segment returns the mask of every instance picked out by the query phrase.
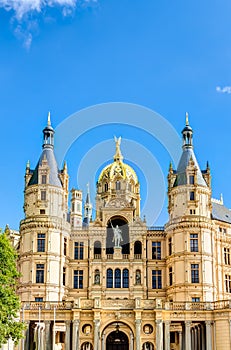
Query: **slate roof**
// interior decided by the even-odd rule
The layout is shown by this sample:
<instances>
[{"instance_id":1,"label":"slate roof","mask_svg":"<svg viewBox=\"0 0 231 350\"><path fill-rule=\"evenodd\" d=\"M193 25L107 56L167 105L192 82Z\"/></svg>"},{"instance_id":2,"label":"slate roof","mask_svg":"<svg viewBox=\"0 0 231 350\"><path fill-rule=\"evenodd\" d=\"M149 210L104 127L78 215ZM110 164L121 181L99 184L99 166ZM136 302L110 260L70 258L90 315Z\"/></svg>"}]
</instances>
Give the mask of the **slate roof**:
<instances>
[{"instance_id":1,"label":"slate roof","mask_svg":"<svg viewBox=\"0 0 231 350\"><path fill-rule=\"evenodd\" d=\"M174 187L184 185L188 184L187 183L186 169L189 163L190 159L192 159L198 171L197 172L197 183L202 186L206 186L207 188L207 185L203 177L192 147L188 148L185 148L183 151L178 167L176 173L177 175L176 180L174 184Z\"/></svg>"},{"instance_id":2,"label":"slate roof","mask_svg":"<svg viewBox=\"0 0 231 350\"><path fill-rule=\"evenodd\" d=\"M231 211L223 205L221 204L216 203L212 203L212 218L216 220L222 221L231 224Z\"/></svg>"},{"instance_id":3,"label":"slate roof","mask_svg":"<svg viewBox=\"0 0 231 350\"><path fill-rule=\"evenodd\" d=\"M42 164L42 160L45 158L47 161L48 165L50 169L49 174L49 184L52 185L59 187L63 187L61 181L59 177L59 173L58 168L52 147L45 147L41 155L36 167L30 180L28 186L38 184L38 169L41 164Z\"/></svg>"}]
</instances>

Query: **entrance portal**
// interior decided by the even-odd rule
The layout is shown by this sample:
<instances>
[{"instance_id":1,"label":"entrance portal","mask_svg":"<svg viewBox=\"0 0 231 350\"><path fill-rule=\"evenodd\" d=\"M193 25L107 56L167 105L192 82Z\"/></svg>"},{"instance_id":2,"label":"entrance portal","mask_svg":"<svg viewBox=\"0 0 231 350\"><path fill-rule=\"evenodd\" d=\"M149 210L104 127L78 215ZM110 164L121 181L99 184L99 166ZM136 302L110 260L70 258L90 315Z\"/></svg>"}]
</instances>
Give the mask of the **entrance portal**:
<instances>
[{"instance_id":1,"label":"entrance portal","mask_svg":"<svg viewBox=\"0 0 231 350\"><path fill-rule=\"evenodd\" d=\"M129 343L127 335L121 331L117 330L112 332L108 335L106 342L106 350L129 350Z\"/></svg>"}]
</instances>

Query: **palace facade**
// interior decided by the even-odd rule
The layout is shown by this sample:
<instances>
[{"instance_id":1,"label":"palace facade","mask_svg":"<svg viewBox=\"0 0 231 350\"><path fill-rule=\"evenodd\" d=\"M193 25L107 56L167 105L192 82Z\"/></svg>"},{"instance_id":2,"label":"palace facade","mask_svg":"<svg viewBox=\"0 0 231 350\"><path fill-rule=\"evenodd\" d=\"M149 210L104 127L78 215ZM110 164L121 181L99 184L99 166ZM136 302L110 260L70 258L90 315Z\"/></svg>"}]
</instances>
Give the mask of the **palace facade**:
<instances>
[{"instance_id":1,"label":"palace facade","mask_svg":"<svg viewBox=\"0 0 231 350\"><path fill-rule=\"evenodd\" d=\"M146 222L140 218L140 184L135 172L123 159L120 147L121 139L116 139L114 160L101 171L96 186L96 212L94 221L92 217L92 207L89 192L84 203L81 190L73 188L69 193L67 164L58 169L54 153L54 131L49 121L43 132L44 138L41 156L34 170L27 164L25 178L24 218L20 225L19 259L18 266L22 275L18 291L22 305L20 316L27 326L25 337L18 348L25 350L53 350L57 349L78 350L231 350L231 212L223 204L223 200L213 200L211 196L211 177L209 165L202 171L199 166L193 149L193 131L187 119L182 133L183 147L181 159L176 170L170 165L168 176L168 204L169 220L164 227L147 227Z\"/></svg>"}]
</instances>

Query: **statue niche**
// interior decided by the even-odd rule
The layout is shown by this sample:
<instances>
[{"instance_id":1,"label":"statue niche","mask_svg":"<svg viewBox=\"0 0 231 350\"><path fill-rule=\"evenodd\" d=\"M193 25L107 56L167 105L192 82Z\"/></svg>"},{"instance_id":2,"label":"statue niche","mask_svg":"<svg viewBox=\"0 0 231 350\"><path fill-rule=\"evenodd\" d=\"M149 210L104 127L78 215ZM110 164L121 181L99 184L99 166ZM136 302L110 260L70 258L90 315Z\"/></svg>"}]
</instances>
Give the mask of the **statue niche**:
<instances>
[{"instance_id":1,"label":"statue niche","mask_svg":"<svg viewBox=\"0 0 231 350\"><path fill-rule=\"evenodd\" d=\"M114 252L114 248L122 248L122 254L129 254L130 252L129 235L128 223L124 218L120 217L112 217L108 222L107 228L106 249L106 254L113 254Z\"/></svg>"}]
</instances>

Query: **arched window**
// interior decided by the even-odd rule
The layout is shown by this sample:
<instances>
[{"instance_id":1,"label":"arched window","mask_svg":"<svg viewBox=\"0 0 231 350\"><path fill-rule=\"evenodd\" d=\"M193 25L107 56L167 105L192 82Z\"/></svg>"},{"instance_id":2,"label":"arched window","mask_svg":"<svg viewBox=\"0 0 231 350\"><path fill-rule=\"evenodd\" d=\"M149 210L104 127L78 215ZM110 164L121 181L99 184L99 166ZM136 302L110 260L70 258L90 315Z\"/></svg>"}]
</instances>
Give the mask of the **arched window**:
<instances>
[{"instance_id":1,"label":"arched window","mask_svg":"<svg viewBox=\"0 0 231 350\"><path fill-rule=\"evenodd\" d=\"M113 273L112 269L107 269L107 288L113 288Z\"/></svg>"},{"instance_id":2,"label":"arched window","mask_svg":"<svg viewBox=\"0 0 231 350\"><path fill-rule=\"evenodd\" d=\"M116 269L115 272L115 288L121 288L121 271L120 269Z\"/></svg>"},{"instance_id":3,"label":"arched window","mask_svg":"<svg viewBox=\"0 0 231 350\"><path fill-rule=\"evenodd\" d=\"M101 257L101 243L100 241L96 241L95 243L94 241L94 258L97 259L97 258L100 259Z\"/></svg>"},{"instance_id":4,"label":"arched window","mask_svg":"<svg viewBox=\"0 0 231 350\"><path fill-rule=\"evenodd\" d=\"M124 269L123 272L123 288L129 288L129 271L128 269Z\"/></svg>"},{"instance_id":5,"label":"arched window","mask_svg":"<svg viewBox=\"0 0 231 350\"><path fill-rule=\"evenodd\" d=\"M120 190L121 189L121 185L120 181L116 181L116 190Z\"/></svg>"},{"instance_id":6,"label":"arched window","mask_svg":"<svg viewBox=\"0 0 231 350\"><path fill-rule=\"evenodd\" d=\"M134 245L134 258L137 259L141 258L142 254L142 243L140 241L136 241Z\"/></svg>"},{"instance_id":7,"label":"arched window","mask_svg":"<svg viewBox=\"0 0 231 350\"><path fill-rule=\"evenodd\" d=\"M108 183L105 183L104 186L104 191L107 192L108 190Z\"/></svg>"}]
</instances>

